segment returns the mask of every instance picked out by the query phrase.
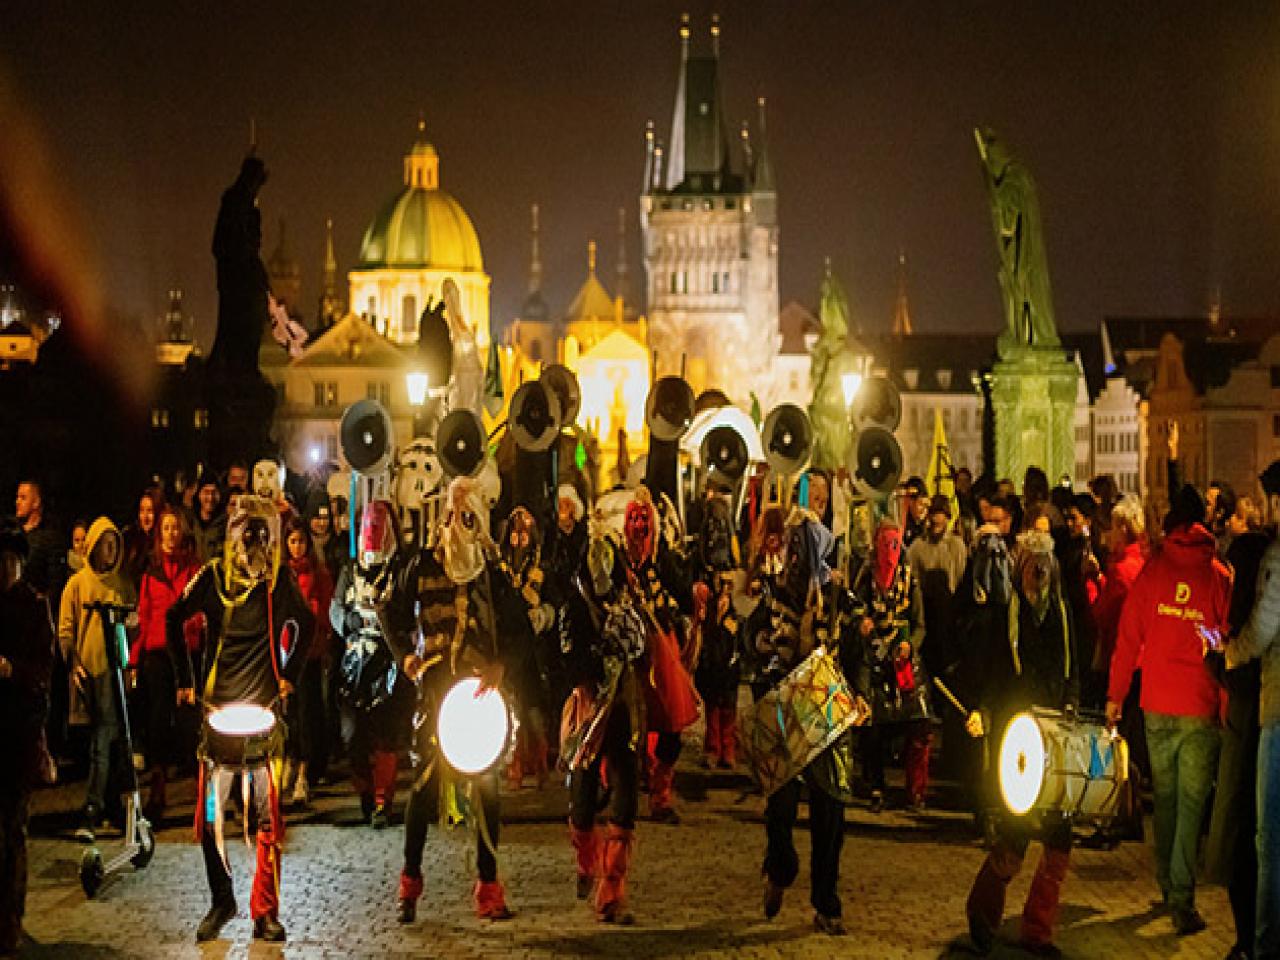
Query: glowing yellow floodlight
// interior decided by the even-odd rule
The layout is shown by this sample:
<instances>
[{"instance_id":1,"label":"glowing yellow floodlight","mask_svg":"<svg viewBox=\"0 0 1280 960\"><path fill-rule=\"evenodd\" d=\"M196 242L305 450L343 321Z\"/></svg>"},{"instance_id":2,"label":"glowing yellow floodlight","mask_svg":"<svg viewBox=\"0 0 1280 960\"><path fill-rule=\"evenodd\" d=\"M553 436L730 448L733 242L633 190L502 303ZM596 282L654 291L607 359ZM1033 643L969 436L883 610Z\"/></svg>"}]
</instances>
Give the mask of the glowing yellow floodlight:
<instances>
[{"instance_id":1,"label":"glowing yellow floodlight","mask_svg":"<svg viewBox=\"0 0 1280 960\"><path fill-rule=\"evenodd\" d=\"M458 772L469 776L485 772L501 759L508 746L511 732L511 718L504 698L496 688L479 694L480 678L471 676L459 680L446 694L440 708L437 724L437 736L444 759Z\"/></svg>"},{"instance_id":2,"label":"glowing yellow floodlight","mask_svg":"<svg viewBox=\"0 0 1280 960\"><path fill-rule=\"evenodd\" d=\"M1045 746L1041 730L1034 717L1028 713L1019 713L1008 723L1001 743L998 762L999 782L1002 798L1011 812L1020 816L1031 810L1039 797L1045 778Z\"/></svg>"}]
</instances>

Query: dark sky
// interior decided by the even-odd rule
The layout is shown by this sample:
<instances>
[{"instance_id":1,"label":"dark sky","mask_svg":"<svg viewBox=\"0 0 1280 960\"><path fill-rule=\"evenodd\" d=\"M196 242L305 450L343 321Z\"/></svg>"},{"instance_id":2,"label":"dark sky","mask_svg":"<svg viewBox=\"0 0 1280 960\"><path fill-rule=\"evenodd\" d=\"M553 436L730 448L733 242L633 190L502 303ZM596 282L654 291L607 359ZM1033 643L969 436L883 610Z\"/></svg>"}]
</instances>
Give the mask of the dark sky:
<instances>
[{"instance_id":1,"label":"dark sky","mask_svg":"<svg viewBox=\"0 0 1280 960\"><path fill-rule=\"evenodd\" d=\"M1279 316L1280 180L1280 7L1272 3L978 2L653 2L128 4L9 0L0 48L28 110L40 121L103 271L109 300L123 314L159 317L170 285L182 285L208 345L215 305L209 238L220 192L237 171L252 115L273 177L261 196L270 253L280 215L288 219L291 251L302 263L307 305L315 302L325 216L335 218L340 267L351 267L365 224L401 183L401 160L420 110L442 158L442 180L476 222L492 281L495 326L517 311L526 283L528 203L542 202L548 299L561 310L585 275L585 241L596 236L611 284L617 207L629 209L633 277L640 273L636 214L645 119L668 131L678 62L677 17L688 8L701 42L712 10L723 15L722 72L727 113L735 120L753 115L756 95L768 96L770 137L779 186L783 298L814 304L824 255L830 255L850 294L856 321L882 329L891 315L898 247L908 252L913 315L920 330L994 330L1001 322L991 230L971 129L989 124L1009 142L1038 178L1059 322L1078 329L1108 314L1200 314L1218 286L1228 314Z\"/></svg>"}]
</instances>

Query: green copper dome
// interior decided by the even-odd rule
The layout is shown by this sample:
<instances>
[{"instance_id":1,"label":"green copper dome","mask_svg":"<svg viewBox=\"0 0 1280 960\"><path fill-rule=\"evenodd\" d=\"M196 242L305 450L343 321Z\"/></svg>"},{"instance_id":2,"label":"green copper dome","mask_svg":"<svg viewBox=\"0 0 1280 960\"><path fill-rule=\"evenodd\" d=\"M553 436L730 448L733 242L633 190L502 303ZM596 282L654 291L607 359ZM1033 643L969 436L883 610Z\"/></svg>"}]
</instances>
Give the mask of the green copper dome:
<instances>
[{"instance_id":1,"label":"green copper dome","mask_svg":"<svg viewBox=\"0 0 1280 960\"><path fill-rule=\"evenodd\" d=\"M361 245L359 269L436 269L483 272L483 260L477 233L465 210L450 194L439 188L439 159L434 147L420 139L405 157L405 186L380 212L366 230Z\"/></svg>"}]
</instances>

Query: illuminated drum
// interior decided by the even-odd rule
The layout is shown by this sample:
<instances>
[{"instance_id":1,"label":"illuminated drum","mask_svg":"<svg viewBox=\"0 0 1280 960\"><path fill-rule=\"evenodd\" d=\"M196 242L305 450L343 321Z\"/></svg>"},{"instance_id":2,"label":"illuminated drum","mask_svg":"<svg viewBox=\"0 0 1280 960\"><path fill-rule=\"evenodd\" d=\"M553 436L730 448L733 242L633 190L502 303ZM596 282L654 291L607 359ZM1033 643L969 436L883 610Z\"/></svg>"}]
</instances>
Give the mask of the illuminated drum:
<instances>
[{"instance_id":1,"label":"illuminated drum","mask_svg":"<svg viewBox=\"0 0 1280 960\"><path fill-rule=\"evenodd\" d=\"M242 702L235 702L216 707L206 715L203 741L204 751L210 759L222 764L252 764L265 761L273 752L273 747L283 742L282 726L272 710L257 704Z\"/></svg>"},{"instance_id":2,"label":"illuminated drum","mask_svg":"<svg viewBox=\"0 0 1280 960\"><path fill-rule=\"evenodd\" d=\"M1056 811L1079 821L1105 821L1117 816L1128 777L1129 759L1127 741L1103 725L1068 717L1056 711L1035 710L1016 714L1006 726L998 754L998 772L1001 797L1010 812L1018 816Z\"/></svg>"},{"instance_id":3,"label":"illuminated drum","mask_svg":"<svg viewBox=\"0 0 1280 960\"><path fill-rule=\"evenodd\" d=\"M456 771L465 775L475 775L488 771L507 754L514 743L515 725L507 702L499 690L492 688L480 693L480 677L470 676L459 680L447 692L441 703L437 719L437 737L443 759Z\"/></svg>"},{"instance_id":4,"label":"illuminated drum","mask_svg":"<svg viewBox=\"0 0 1280 960\"><path fill-rule=\"evenodd\" d=\"M743 747L749 763L766 797L796 776L851 728L867 721L867 713L860 710L834 656L819 646L774 688L768 691L742 718L741 731Z\"/></svg>"}]
</instances>

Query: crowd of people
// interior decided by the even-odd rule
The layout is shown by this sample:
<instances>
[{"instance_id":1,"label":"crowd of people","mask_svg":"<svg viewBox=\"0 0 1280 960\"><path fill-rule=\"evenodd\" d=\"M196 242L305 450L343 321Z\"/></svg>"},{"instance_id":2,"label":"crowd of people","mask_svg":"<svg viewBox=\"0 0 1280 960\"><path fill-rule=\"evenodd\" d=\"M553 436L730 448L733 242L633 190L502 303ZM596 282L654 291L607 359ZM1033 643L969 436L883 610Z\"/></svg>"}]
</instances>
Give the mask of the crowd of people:
<instances>
[{"instance_id":1,"label":"crowd of people","mask_svg":"<svg viewBox=\"0 0 1280 960\"><path fill-rule=\"evenodd\" d=\"M0 747L0 952L14 951L22 925L27 807L33 790L81 767L86 785L80 836L87 841L121 815L120 764L147 771L146 817L165 817L173 776L196 776L196 836L204 851L212 902L196 939L212 940L237 910L222 834L237 776L258 836L251 909L257 938L284 940L278 890L285 811L308 806L316 788L342 789L344 771L373 830L403 818L405 844L395 913L412 924L423 889L423 849L431 822L462 816L476 829L476 914L494 921L512 917L498 865L503 790L549 789L553 770L567 778L576 893L605 924L634 922L627 882L643 798L651 821L675 827L682 820L673 781L685 731L703 719L702 765L731 770L743 763L741 719L816 653L830 650L866 721L766 796L761 908L772 918L801 870L792 835L801 801L809 803L810 897L818 932L845 932L838 882L846 805L919 811L938 800L930 766L940 761L989 846L965 904L970 938L980 952L992 949L1008 889L1034 839L1044 847L1022 912L1022 946L1052 956L1057 909L1073 846L1143 837L1138 785L1151 785L1156 880L1179 936L1205 928L1195 900L1199 843L1208 823L1208 874L1228 886L1237 939L1231 958L1280 957L1280 786L1280 547L1262 520L1280 506L1280 463L1260 478L1270 502L1260 507L1218 482L1201 492L1182 480L1172 430L1167 515L1157 518L1104 475L1077 493L1030 467L1021 485L956 471L953 496L929 496L917 477L880 505L859 504L845 476L812 469L792 484L755 476L741 489L713 472L685 505L644 484L592 496L585 478L562 476L547 501L496 511L500 497L482 481L460 477L413 503L371 498L355 513L321 483L259 486L258 470L233 462L221 477L146 490L123 528L106 517L72 524L66 540L50 520L38 480L18 485L15 518L0 528L0 706L9 735ZM1015 817L1001 804L989 757L1010 718L1033 707L1096 720L1124 732L1135 767L1126 812L1096 829L1059 809ZM505 763L463 776L443 760L434 720L450 687L466 676L507 696L519 730ZM102 603L128 608L127 699L136 756L123 757ZM230 741L208 718L229 703L262 705L283 721L250 739ZM397 805L397 776L407 757L410 789ZM887 769L902 765L902 797L889 791Z\"/></svg>"}]
</instances>

